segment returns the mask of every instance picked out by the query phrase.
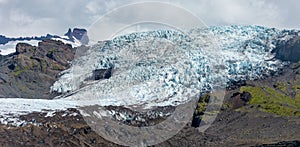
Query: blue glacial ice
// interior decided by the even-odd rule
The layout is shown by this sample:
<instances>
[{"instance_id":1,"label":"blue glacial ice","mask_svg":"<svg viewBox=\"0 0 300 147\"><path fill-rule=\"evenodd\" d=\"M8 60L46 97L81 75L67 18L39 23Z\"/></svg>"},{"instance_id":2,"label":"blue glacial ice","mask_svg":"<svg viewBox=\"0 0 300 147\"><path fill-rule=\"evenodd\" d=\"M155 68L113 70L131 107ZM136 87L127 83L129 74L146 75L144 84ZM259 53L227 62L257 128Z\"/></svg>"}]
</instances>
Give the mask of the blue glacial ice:
<instances>
[{"instance_id":1,"label":"blue glacial ice","mask_svg":"<svg viewBox=\"0 0 300 147\"><path fill-rule=\"evenodd\" d=\"M95 97L99 100L101 105L131 105L144 104L148 106L155 106L176 105L187 101L198 93L207 92L211 90L228 86L228 84L242 80L251 80L264 78L275 73L287 63L276 60L271 52L276 46L278 42L287 40L292 37L300 33L294 30L282 30L258 26L217 26L219 27L199 28L191 30L186 33L173 30L161 30L155 31L134 33L117 37L108 41L103 41L90 47L85 51L78 51L78 58L72 62L72 67L62 73L60 79L53 84L51 91L55 91L61 93L74 93L66 98L71 99L78 99L81 97ZM96 81L87 81L87 79L92 76L92 71L96 69L106 69L113 68L113 76L108 79Z\"/></svg>"}]
</instances>

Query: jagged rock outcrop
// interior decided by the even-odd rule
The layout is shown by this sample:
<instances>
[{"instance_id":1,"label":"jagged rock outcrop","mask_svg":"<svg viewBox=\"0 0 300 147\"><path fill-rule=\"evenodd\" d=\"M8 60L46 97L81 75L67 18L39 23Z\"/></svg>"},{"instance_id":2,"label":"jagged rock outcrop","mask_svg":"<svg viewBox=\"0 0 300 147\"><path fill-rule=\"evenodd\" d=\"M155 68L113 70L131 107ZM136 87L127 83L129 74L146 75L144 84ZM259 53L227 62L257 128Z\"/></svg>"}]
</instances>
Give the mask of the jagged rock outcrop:
<instances>
[{"instance_id":1,"label":"jagged rock outcrop","mask_svg":"<svg viewBox=\"0 0 300 147\"><path fill-rule=\"evenodd\" d=\"M65 44L62 42L47 39L39 43L38 47L32 46L25 43L21 43L17 44L16 49L16 53L0 57L0 97L15 97L38 98L51 98L55 95L50 94L50 87L57 79L59 73L65 69L69 68L69 62L73 60L75 51L69 44Z\"/></svg>"},{"instance_id":2,"label":"jagged rock outcrop","mask_svg":"<svg viewBox=\"0 0 300 147\"><path fill-rule=\"evenodd\" d=\"M93 80L108 79L112 76L112 70L114 69L110 68L108 69L97 69L93 71Z\"/></svg>"},{"instance_id":3,"label":"jagged rock outcrop","mask_svg":"<svg viewBox=\"0 0 300 147\"><path fill-rule=\"evenodd\" d=\"M89 39L87 35L87 30L85 29L78 28L74 28L72 32L71 28L69 28L69 29L65 35L65 36L69 36L67 37L71 40L70 41L74 42L74 39L76 39L80 41L81 43L85 45L88 44L89 40Z\"/></svg>"},{"instance_id":4,"label":"jagged rock outcrop","mask_svg":"<svg viewBox=\"0 0 300 147\"><path fill-rule=\"evenodd\" d=\"M300 61L300 36L296 36L288 40L289 41L281 42L272 52L276 54L276 56L275 57L284 61L287 61L296 62Z\"/></svg>"}]
</instances>

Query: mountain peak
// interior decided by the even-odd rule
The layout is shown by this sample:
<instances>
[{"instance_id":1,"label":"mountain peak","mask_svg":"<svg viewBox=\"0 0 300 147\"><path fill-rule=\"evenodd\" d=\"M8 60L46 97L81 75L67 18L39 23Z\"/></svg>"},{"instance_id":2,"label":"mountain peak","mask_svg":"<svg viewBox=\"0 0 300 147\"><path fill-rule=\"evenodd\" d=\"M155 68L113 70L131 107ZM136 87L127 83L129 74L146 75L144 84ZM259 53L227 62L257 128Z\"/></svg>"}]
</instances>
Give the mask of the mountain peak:
<instances>
[{"instance_id":1,"label":"mountain peak","mask_svg":"<svg viewBox=\"0 0 300 147\"><path fill-rule=\"evenodd\" d=\"M70 41L74 42L74 39L76 39L80 41L81 43L86 45L87 43L88 45L89 39L87 35L87 31L86 29L78 28L74 28L73 31L70 27L67 32L68 33L66 33L63 35L68 37Z\"/></svg>"},{"instance_id":2,"label":"mountain peak","mask_svg":"<svg viewBox=\"0 0 300 147\"><path fill-rule=\"evenodd\" d=\"M72 36L72 31L70 27L67 32L67 33L64 34L64 36L68 36L70 39Z\"/></svg>"}]
</instances>

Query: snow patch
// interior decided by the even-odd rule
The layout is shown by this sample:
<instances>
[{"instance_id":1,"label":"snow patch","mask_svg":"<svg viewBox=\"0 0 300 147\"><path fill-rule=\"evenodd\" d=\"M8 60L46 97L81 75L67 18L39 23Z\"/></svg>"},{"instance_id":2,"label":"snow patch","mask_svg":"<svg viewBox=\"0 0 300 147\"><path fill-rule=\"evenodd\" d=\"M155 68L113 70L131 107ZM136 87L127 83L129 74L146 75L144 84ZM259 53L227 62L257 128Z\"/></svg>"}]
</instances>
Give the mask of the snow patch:
<instances>
[{"instance_id":1,"label":"snow patch","mask_svg":"<svg viewBox=\"0 0 300 147\"><path fill-rule=\"evenodd\" d=\"M61 36L61 38L51 38L52 40L61 41L66 44L70 44L73 48L76 47L78 47L82 45L79 40L73 37L74 41L74 42L67 40L65 40L70 38L66 36Z\"/></svg>"}]
</instances>

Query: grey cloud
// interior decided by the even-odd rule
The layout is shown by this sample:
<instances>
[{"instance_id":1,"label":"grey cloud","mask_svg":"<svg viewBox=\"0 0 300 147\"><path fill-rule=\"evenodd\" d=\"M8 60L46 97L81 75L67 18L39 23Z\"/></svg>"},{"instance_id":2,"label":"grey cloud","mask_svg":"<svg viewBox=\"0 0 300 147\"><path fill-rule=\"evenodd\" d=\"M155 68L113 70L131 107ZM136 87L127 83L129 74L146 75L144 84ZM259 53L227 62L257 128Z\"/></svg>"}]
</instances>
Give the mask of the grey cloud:
<instances>
[{"instance_id":1,"label":"grey cloud","mask_svg":"<svg viewBox=\"0 0 300 147\"><path fill-rule=\"evenodd\" d=\"M83 27L87 28L100 17L107 12L122 5L143 1L123 0L91 0L93 1L75 0L70 1L68 0L28 0L24 1L14 0L0 0L0 34L11 36L19 36L44 35L47 33L62 34L70 27ZM300 1L296 0L284 0L286 1L276 0L271 1L263 0L183 0L177 0L173 1L169 0L164 0L163 2L171 3L179 6L191 11L204 21L208 25L250 24L284 28L300 28L300 9L297 8L300 4ZM163 14L163 10L153 10L156 11L161 11ZM129 12L133 14L137 12Z\"/></svg>"}]
</instances>

